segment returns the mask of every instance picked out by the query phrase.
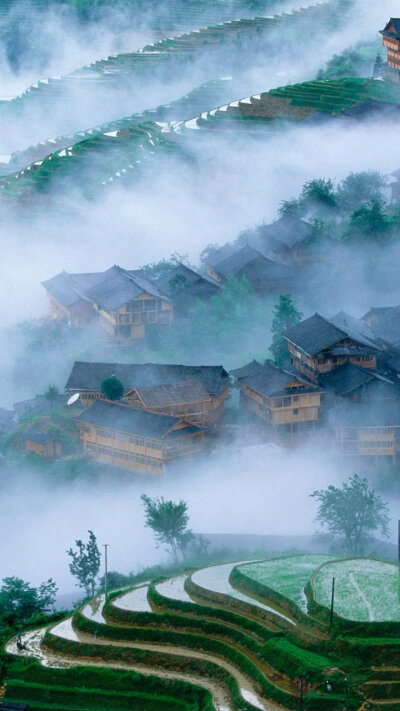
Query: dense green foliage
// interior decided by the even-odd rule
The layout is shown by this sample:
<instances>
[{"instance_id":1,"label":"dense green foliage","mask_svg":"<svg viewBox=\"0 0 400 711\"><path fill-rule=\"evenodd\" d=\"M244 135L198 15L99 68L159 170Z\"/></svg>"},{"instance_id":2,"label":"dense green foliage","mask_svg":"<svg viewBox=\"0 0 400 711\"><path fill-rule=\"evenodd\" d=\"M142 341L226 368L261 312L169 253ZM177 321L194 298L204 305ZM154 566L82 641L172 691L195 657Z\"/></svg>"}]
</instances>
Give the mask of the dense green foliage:
<instances>
[{"instance_id":1,"label":"dense green foliage","mask_svg":"<svg viewBox=\"0 0 400 711\"><path fill-rule=\"evenodd\" d=\"M283 332L301 321L303 315L295 307L289 294L280 295L279 300L274 309L274 317L272 323L271 329L273 336L271 351L273 355L275 364L280 367L284 367L290 365L290 358L287 347L286 342L282 336Z\"/></svg>"},{"instance_id":2,"label":"dense green foliage","mask_svg":"<svg viewBox=\"0 0 400 711\"><path fill-rule=\"evenodd\" d=\"M179 561L179 555L183 556L185 549L193 537L193 533L188 528L189 516L187 512L187 503L181 499L178 503L169 500L165 501L163 497L156 499L152 499L146 495L142 495L141 499L143 503L145 512L145 526L151 528L157 541L167 546L172 553L175 561Z\"/></svg>"},{"instance_id":3,"label":"dense green foliage","mask_svg":"<svg viewBox=\"0 0 400 711\"><path fill-rule=\"evenodd\" d=\"M374 489L369 489L368 480L355 474L340 487L330 486L325 490L314 491L311 496L317 500L319 505L317 519L328 531L332 538L341 541L345 552L360 555L363 551L367 542L375 532L379 531L384 537L388 537L388 507Z\"/></svg>"},{"instance_id":4,"label":"dense green foliage","mask_svg":"<svg viewBox=\"0 0 400 711\"><path fill-rule=\"evenodd\" d=\"M124 393L123 385L120 380L115 377L110 377L102 381L100 388L102 394L109 400L120 400Z\"/></svg>"},{"instance_id":5,"label":"dense green foliage","mask_svg":"<svg viewBox=\"0 0 400 711\"><path fill-rule=\"evenodd\" d=\"M35 588L25 581L16 577L8 577L3 579L3 583L0 589L0 627L4 624L24 624L34 615L53 611L57 588L55 582L51 579L42 583L39 587Z\"/></svg>"}]
</instances>

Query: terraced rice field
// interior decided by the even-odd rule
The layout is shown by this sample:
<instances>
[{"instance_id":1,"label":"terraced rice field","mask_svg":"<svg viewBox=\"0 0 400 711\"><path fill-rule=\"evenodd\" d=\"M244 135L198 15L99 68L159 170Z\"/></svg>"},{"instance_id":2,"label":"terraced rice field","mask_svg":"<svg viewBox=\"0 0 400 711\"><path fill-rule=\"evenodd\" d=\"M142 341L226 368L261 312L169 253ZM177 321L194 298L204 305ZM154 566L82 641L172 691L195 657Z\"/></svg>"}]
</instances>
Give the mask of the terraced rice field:
<instances>
[{"instance_id":1,"label":"terraced rice field","mask_svg":"<svg viewBox=\"0 0 400 711\"><path fill-rule=\"evenodd\" d=\"M376 622L383 621L400 621L400 575L398 566L381 561L358 559L333 562L323 565L313 580L316 600L324 606L329 607L331 599L332 579L335 576L335 611L340 615L351 620Z\"/></svg>"},{"instance_id":2,"label":"terraced rice field","mask_svg":"<svg viewBox=\"0 0 400 711\"><path fill-rule=\"evenodd\" d=\"M34 630L24 635L25 650L18 652L15 637L8 642L5 650L14 657L36 663L17 665L8 680L6 698L20 702L28 699L31 709L86 709L90 710L132 708L144 711L155 711L155 704L168 711L240 711L296 709L299 699L298 675L305 676L303 707L309 711L342 711L345 706L352 711L361 710L364 698L370 698L370 708L377 711L381 702L398 711L390 696L400 680L400 653L391 649L391 672L384 665L379 672L369 663L348 697L349 652L341 660L341 653L329 636L315 637L312 626L307 628L307 613L301 628L289 612L282 616L271 599L271 605L263 604L233 588L229 581L235 562L206 568L112 594L105 605L104 596L99 595L65 620L49 628ZM236 566L248 576L274 589L293 603L300 604L303 586L327 557L301 555L266 561L237 561ZM315 579L317 590L320 571L328 571L319 581L330 580L333 571L339 578L345 571L350 581L356 579L359 598L368 597L368 606L380 607L371 592L378 579L391 586L394 566L379 561L353 560L324 563ZM324 680L329 676L334 686L334 693L326 694ZM58 694L63 694L63 706L53 704Z\"/></svg>"},{"instance_id":3,"label":"terraced rice field","mask_svg":"<svg viewBox=\"0 0 400 711\"><path fill-rule=\"evenodd\" d=\"M296 603L304 612L307 612L307 599L305 595L304 589L310 578L318 567L331 559L325 555L303 555L245 564L238 566L239 570L248 578L267 586L275 590L282 595Z\"/></svg>"}]
</instances>

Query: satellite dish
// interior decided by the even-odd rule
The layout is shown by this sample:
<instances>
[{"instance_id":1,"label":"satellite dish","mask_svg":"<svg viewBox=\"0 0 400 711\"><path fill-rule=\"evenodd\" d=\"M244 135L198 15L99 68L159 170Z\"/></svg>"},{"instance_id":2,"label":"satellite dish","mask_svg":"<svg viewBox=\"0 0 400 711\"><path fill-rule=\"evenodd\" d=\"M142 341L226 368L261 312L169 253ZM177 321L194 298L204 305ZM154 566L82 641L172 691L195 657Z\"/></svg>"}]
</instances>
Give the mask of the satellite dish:
<instances>
[{"instance_id":1,"label":"satellite dish","mask_svg":"<svg viewBox=\"0 0 400 711\"><path fill-rule=\"evenodd\" d=\"M70 397L67 402L67 405L71 405L75 403L80 397L80 393L76 393Z\"/></svg>"}]
</instances>

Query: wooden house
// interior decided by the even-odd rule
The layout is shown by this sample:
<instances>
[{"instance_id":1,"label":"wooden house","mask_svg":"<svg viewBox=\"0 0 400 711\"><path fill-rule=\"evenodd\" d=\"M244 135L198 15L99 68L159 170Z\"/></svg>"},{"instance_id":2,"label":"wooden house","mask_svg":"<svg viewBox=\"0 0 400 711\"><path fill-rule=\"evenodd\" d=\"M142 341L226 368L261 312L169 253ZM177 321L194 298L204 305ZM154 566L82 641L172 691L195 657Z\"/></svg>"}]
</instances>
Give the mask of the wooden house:
<instances>
[{"instance_id":1,"label":"wooden house","mask_svg":"<svg viewBox=\"0 0 400 711\"><path fill-rule=\"evenodd\" d=\"M119 340L132 340L144 338L148 326L170 326L173 321L173 306L170 299L139 271L130 271L115 265L103 273L72 274L62 273L42 283L50 297L50 317L61 318L79 326L84 326L96 319L108 335Z\"/></svg>"},{"instance_id":2,"label":"wooden house","mask_svg":"<svg viewBox=\"0 0 400 711\"><path fill-rule=\"evenodd\" d=\"M220 290L220 284L209 276L205 276L181 263L180 263L158 278L156 282L157 287L170 298L173 304L174 311L174 315L186 316L188 309L194 305L197 299L203 301L207 301L213 296L217 295Z\"/></svg>"},{"instance_id":3,"label":"wooden house","mask_svg":"<svg viewBox=\"0 0 400 711\"><path fill-rule=\"evenodd\" d=\"M372 328L384 318L393 307L371 307L367 313L363 315L361 321L363 321Z\"/></svg>"},{"instance_id":4,"label":"wooden house","mask_svg":"<svg viewBox=\"0 0 400 711\"><path fill-rule=\"evenodd\" d=\"M369 321L376 339L388 350L399 350L400 346L400 305L385 309L372 309L362 318L366 323Z\"/></svg>"},{"instance_id":5,"label":"wooden house","mask_svg":"<svg viewBox=\"0 0 400 711\"><path fill-rule=\"evenodd\" d=\"M254 291L260 295L264 295L270 293L284 293L292 290L293 284L293 275L291 269L286 265L282 263L271 259L259 252L249 245L245 245L233 254L214 265L214 270L217 274L221 282L225 281L230 275L239 280L243 277L246 277Z\"/></svg>"},{"instance_id":6,"label":"wooden house","mask_svg":"<svg viewBox=\"0 0 400 711\"><path fill-rule=\"evenodd\" d=\"M366 335L367 326L356 319L339 314L335 317L337 325L317 313L284 332L282 336L286 339L294 370L318 384L321 375L332 370L345 363L350 362L365 368L376 369L378 355L382 349L376 341Z\"/></svg>"},{"instance_id":7,"label":"wooden house","mask_svg":"<svg viewBox=\"0 0 400 711\"><path fill-rule=\"evenodd\" d=\"M44 459L49 459L61 456L62 452L62 443L60 439L51 434L32 429L27 429L22 433L21 440L25 451L34 453Z\"/></svg>"},{"instance_id":8,"label":"wooden house","mask_svg":"<svg viewBox=\"0 0 400 711\"><path fill-rule=\"evenodd\" d=\"M319 381L322 386L330 396L331 400L335 398L344 398L356 402L360 402L373 404L388 403L400 401L400 382L395 373L380 372L360 367L348 362L320 376Z\"/></svg>"},{"instance_id":9,"label":"wooden house","mask_svg":"<svg viewBox=\"0 0 400 711\"><path fill-rule=\"evenodd\" d=\"M164 414L184 418L190 423L203 426L215 423L224 414L224 404L229 394L229 375L222 366L195 366L152 364L131 364L91 363L78 361L74 364L66 386L69 396L79 392L81 401L92 401L101 397L101 383L107 378L114 376L123 384L125 401L131 406Z\"/></svg>"},{"instance_id":10,"label":"wooden house","mask_svg":"<svg viewBox=\"0 0 400 711\"><path fill-rule=\"evenodd\" d=\"M387 65L384 74L384 78L397 83L400 83L400 18L391 18L383 30L379 32L383 35L383 44L387 49Z\"/></svg>"},{"instance_id":11,"label":"wooden house","mask_svg":"<svg viewBox=\"0 0 400 711\"><path fill-rule=\"evenodd\" d=\"M97 400L76 417L80 427L80 433L84 453L96 460L114 466L149 474L162 474L168 462L177 458L192 456L201 451L204 431L179 418L133 408L127 405L106 400Z\"/></svg>"},{"instance_id":12,"label":"wooden house","mask_svg":"<svg viewBox=\"0 0 400 711\"><path fill-rule=\"evenodd\" d=\"M369 461L375 464L380 462L397 464L399 460L400 448L400 412L399 403L393 403L390 408L383 406L373 406L355 403L351 404L347 403L345 407L336 407L331 414L331 424L334 430L335 436L336 449L339 456L352 460L357 463L363 464Z\"/></svg>"},{"instance_id":13,"label":"wooden house","mask_svg":"<svg viewBox=\"0 0 400 711\"><path fill-rule=\"evenodd\" d=\"M205 265L206 269L207 275L213 279L218 282L221 281L221 277L215 269L215 265L222 261L236 252L237 249L238 248L231 244L227 243L221 247L209 249L206 257L201 259Z\"/></svg>"},{"instance_id":14,"label":"wooden house","mask_svg":"<svg viewBox=\"0 0 400 711\"><path fill-rule=\"evenodd\" d=\"M281 369L269 364L261 365L255 360L242 368L230 371L240 390L242 400L249 411L266 422L279 434L295 434L313 430L319 418L319 414L323 392L322 389L295 374Z\"/></svg>"}]
</instances>

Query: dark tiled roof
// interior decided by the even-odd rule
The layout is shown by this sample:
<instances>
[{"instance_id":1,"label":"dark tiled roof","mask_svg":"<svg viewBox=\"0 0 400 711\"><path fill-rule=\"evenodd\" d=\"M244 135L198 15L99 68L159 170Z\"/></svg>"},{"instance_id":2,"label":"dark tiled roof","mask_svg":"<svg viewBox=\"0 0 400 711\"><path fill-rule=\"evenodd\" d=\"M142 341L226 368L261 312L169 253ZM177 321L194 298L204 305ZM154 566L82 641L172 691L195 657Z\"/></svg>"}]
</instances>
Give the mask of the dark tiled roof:
<instances>
[{"instance_id":1,"label":"dark tiled roof","mask_svg":"<svg viewBox=\"0 0 400 711\"><path fill-rule=\"evenodd\" d=\"M371 341L365 337L363 328L360 327L356 332L356 324L354 323L357 319L346 321L349 317L345 314L338 314L336 318L341 325L340 328L317 313L312 316L284 332L283 336L289 341L300 348L310 356L315 355L327 348L332 347L344 339L349 338L370 349L380 350L376 343Z\"/></svg>"},{"instance_id":2,"label":"dark tiled roof","mask_svg":"<svg viewBox=\"0 0 400 711\"><path fill-rule=\"evenodd\" d=\"M351 316L345 312L341 311L332 318L330 320L331 323L348 335L352 339L357 340L365 345L379 348L373 329L366 324L360 319Z\"/></svg>"},{"instance_id":3,"label":"dark tiled roof","mask_svg":"<svg viewBox=\"0 0 400 711\"><path fill-rule=\"evenodd\" d=\"M136 298L143 293L147 293L160 299L169 300L153 283L144 277L140 270L127 270L115 265L104 272L98 273L70 274L62 272L51 279L41 283L63 306L69 307L81 299L96 303L107 310L112 310Z\"/></svg>"},{"instance_id":4,"label":"dark tiled roof","mask_svg":"<svg viewBox=\"0 0 400 711\"><path fill-rule=\"evenodd\" d=\"M159 289L170 296L174 294L173 284L170 283L177 277L182 277L187 285L195 289L196 294L200 290L208 291L212 293L217 293L220 289L220 285L214 280L209 277L202 275L194 270L181 263L158 278L156 284Z\"/></svg>"},{"instance_id":5,"label":"dark tiled roof","mask_svg":"<svg viewBox=\"0 0 400 711\"><path fill-rule=\"evenodd\" d=\"M397 345L400 341L400 305L390 309L379 318L376 324L373 325L372 329L376 337L390 345Z\"/></svg>"},{"instance_id":6,"label":"dark tiled roof","mask_svg":"<svg viewBox=\"0 0 400 711\"><path fill-rule=\"evenodd\" d=\"M231 274L235 276L239 274L248 267L253 264L257 263L260 269L266 272L270 272L273 276L280 275L278 276L286 275L286 266L265 256L249 245L246 245L225 259L214 266L215 270L220 274L226 277Z\"/></svg>"},{"instance_id":7,"label":"dark tiled roof","mask_svg":"<svg viewBox=\"0 0 400 711\"><path fill-rule=\"evenodd\" d=\"M380 33L388 37L398 39L400 40L400 18L390 18L390 20L385 27Z\"/></svg>"},{"instance_id":8,"label":"dark tiled roof","mask_svg":"<svg viewBox=\"0 0 400 711\"><path fill-rule=\"evenodd\" d=\"M14 412L0 407L0 429L1 429L8 426L8 425L12 425L13 419L15 414Z\"/></svg>"},{"instance_id":9,"label":"dark tiled roof","mask_svg":"<svg viewBox=\"0 0 400 711\"><path fill-rule=\"evenodd\" d=\"M30 414L41 415L49 413L67 406L68 395L64 394L58 394L49 399L44 395L38 395L34 398L19 402L13 405L15 411L20 418Z\"/></svg>"},{"instance_id":10,"label":"dark tiled roof","mask_svg":"<svg viewBox=\"0 0 400 711\"><path fill-rule=\"evenodd\" d=\"M276 367L270 364L260 365L255 361L252 362L240 369L231 372L240 383L244 383L257 392L268 397L274 395L283 394L289 384L294 381L298 381L302 383L304 388L315 391L318 387L310 384L295 374Z\"/></svg>"},{"instance_id":11,"label":"dark tiled roof","mask_svg":"<svg viewBox=\"0 0 400 711\"><path fill-rule=\"evenodd\" d=\"M75 418L79 421L117 431L160 439L164 438L168 433L178 422L179 418L172 417L104 400L97 400ZM184 429L180 432L184 435Z\"/></svg>"},{"instance_id":12,"label":"dark tiled roof","mask_svg":"<svg viewBox=\"0 0 400 711\"><path fill-rule=\"evenodd\" d=\"M376 316L378 319L381 318L389 312L393 307L371 307L368 312L361 317L361 320L365 321L371 316Z\"/></svg>"},{"instance_id":13,"label":"dark tiled roof","mask_svg":"<svg viewBox=\"0 0 400 711\"><path fill-rule=\"evenodd\" d=\"M218 395L229 385L229 376L222 366L193 366L154 364L150 363L144 364L123 364L82 362L76 361L73 367L66 386L66 390L100 392L101 383L107 378L114 376L122 382L125 393L135 388L146 388L187 382L198 381L210 395Z\"/></svg>"},{"instance_id":14,"label":"dark tiled roof","mask_svg":"<svg viewBox=\"0 0 400 711\"><path fill-rule=\"evenodd\" d=\"M180 405L198 403L209 401L210 397L202 385L197 381L189 381L182 383L177 383L169 385L163 385L154 387L140 388L135 389L142 403L147 409L151 409L173 405Z\"/></svg>"},{"instance_id":15,"label":"dark tiled roof","mask_svg":"<svg viewBox=\"0 0 400 711\"><path fill-rule=\"evenodd\" d=\"M332 390L336 394L345 396L350 394L362 386L367 384L377 379L374 373L370 369L361 368L350 363L346 363L331 371L320 376L320 382L322 386L328 390Z\"/></svg>"},{"instance_id":16,"label":"dark tiled roof","mask_svg":"<svg viewBox=\"0 0 400 711\"><path fill-rule=\"evenodd\" d=\"M36 430L32 429L26 429L22 434L22 439L32 441L42 445L52 444L55 440L59 440L56 436Z\"/></svg>"},{"instance_id":17,"label":"dark tiled roof","mask_svg":"<svg viewBox=\"0 0 400 711\"><path fill-rule=\"evenodd\" d=\"M274 222L268 225L264 225L259 228L262 235L266 238L271 238L284 243L289 247L291 247L300 240L308 236L312 233L312 226L300 219L289 216L281 218Z\"/></svg>"},{"instance_id":18,"label":"dark tiled roof","mask_svg":"<svg viewBox=\"0 0 400 711\"><path fill-rule=\"evenodd\" d=\"M226 244L212 252L204 261L208 266L213 267L218 263L234 253L236 249L233 245L226 243Z\"/></svg>"}]
</instances>

